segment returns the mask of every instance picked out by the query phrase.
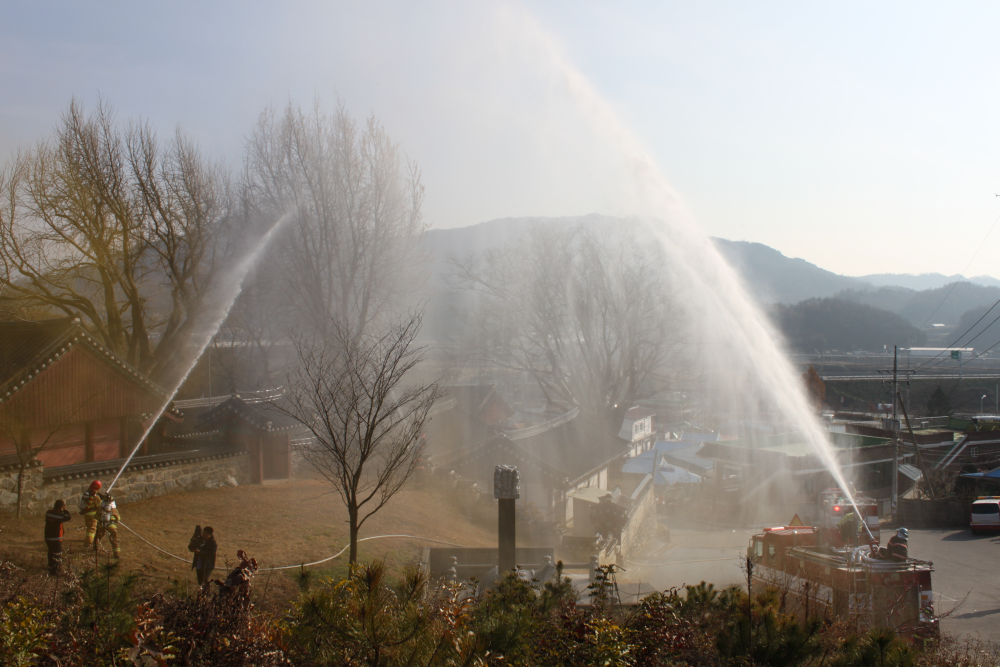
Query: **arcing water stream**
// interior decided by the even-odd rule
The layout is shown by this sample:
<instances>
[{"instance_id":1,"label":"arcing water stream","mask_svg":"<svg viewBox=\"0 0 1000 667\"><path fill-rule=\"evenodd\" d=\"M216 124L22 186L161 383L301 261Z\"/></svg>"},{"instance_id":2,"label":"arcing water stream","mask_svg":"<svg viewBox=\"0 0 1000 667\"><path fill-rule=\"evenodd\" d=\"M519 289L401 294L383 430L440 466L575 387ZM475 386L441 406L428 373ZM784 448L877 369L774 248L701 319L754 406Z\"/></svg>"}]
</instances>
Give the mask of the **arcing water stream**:
<instances>
[{"instance_id":1,"label":"arcing water stream","mask_svg":"<svg viewBox=\"0 0 1000 667\"><path fill-rule=\"evenodd\" d=\"M550 91L566 91L571 108L593 132L593 138L621 157L622 181L636 190L629 194L645 227L661 244L670 264L667 270L684 291L686 310L692 321L691 333L708 353L700 356L714 382L712 393L730 407L730 414L751 418L763 405L782 414L787 427L803 436L854 504L854 499L826 432L815 415L801 380L779 344L780 337L748 293L740 279L682 205L662 173L608 103L594 89L583 75L562 56L551 37L530 17L515 10L506 14L506 27L533 51L542 76L548 79Z\"/></svg>"},{"instance_id":2,"label":"arcing water stream","mask_svg":"<svg viewBox=\"0 0 1000 667\"><path fill-rule=\"evenodd\" d=\"M136 444L109 485L105 488L105 492L109 493L157 422L163 414L200 359L205 350L226 319L241 291L244 280L268 246L272 238L293 214L287 213L274 223L271 227L260 239L255 247L227 274L223 278L218 288L218 300L207 308L204 314L205 322L200 332L193 334L191 344L194 350L186 369L180 377L168 390L166 399L149 421L149 425L142 433Z\"/></svg>"}]
</instances>

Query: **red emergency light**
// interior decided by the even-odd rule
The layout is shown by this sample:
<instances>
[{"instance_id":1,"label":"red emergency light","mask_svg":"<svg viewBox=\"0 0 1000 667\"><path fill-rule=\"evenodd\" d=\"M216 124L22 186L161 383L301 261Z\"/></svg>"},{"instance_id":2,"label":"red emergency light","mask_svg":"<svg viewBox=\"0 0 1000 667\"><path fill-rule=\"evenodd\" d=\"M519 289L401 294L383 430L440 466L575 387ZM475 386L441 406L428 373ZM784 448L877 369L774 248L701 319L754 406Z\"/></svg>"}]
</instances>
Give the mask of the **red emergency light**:
<instances>
[{"instance_id":1,"label":"red emergency light","mask_svg":"<svg viewBox=\"0 0 1000 667\"><path fill-rule=\"evenodd\" d=\"M837 505L833 507L834 512L839 512L841 511L841 507L838 505Z\"/></svg>"}]
</instances>

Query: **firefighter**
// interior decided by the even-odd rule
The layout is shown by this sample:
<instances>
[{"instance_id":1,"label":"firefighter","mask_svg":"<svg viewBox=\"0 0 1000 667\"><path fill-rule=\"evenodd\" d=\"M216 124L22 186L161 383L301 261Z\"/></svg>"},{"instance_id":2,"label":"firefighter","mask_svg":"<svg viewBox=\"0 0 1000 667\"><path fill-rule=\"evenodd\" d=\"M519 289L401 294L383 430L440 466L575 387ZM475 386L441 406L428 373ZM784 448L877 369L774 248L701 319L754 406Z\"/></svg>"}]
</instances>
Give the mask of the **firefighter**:
<instances>
[{"instance_id":1,"label":"firefighter","mask_svg":"<svg viewBox=\"0 0 1000 667\"><path fill-rule=\"evenodd\" d=\"M879 557L886 560L903 561L908 560L908 530L902 527L897 529L896 534L890 539L885 547L880 548L879 553Z\"/></svg>"},{"instance_id":2,"label":"firefighter","mask_svg":"<svg viewBox=\"0 0 1000 667\"><path fill-rule=\"evenodd\" d=\"M93 543L96 550L102 538L107 535L111 544L114 558L119 559L121 555L117 529L117 525L120 519L120 516L116 508L116 504L113 498L110 494L105 494L101 496L100 514L98 518L96 535Z\"/></svg>"},{"instance_id":3,"label":"firefighter","mask_svg":"<svg viewBox=\"0 0 1000 667\"><path fill-rule=\"evenodd\" d=\"M64 533L63 523L71 520L71 514L66 508L65 500L59 499L55 503L52 509L47 512L45 516L46 521L44 532L44 536L48 552L48 568L51 575L58 575L62 556L62 544Z\"/></svg>"},{"instance_id":4,"label":"firefighter","mask_svg":"<svg viewBox=\"0 0 1000 667\"><path fill-rule=\"evenodd\" d=\"M100 512L102 501L100 495L100 491L102 484L100 480L94 480L87 491L83 493L78 506L81 514L84 518L86 531L85 534L85 547L90 547L94 542L98 526L98 516Z\"/></svg>"},{"instance_id":5,"label":"firefighter","mask_svg":"<svg viewBox=\"0 0 1000 667\"><path fill-rule=\"evenodd\" d=\"M860 522L856 513L852 510L842 518L838 525L841 535L843 541L846 546L857 546L857 538L860 531Z\"/></svg>"}]
</instances>

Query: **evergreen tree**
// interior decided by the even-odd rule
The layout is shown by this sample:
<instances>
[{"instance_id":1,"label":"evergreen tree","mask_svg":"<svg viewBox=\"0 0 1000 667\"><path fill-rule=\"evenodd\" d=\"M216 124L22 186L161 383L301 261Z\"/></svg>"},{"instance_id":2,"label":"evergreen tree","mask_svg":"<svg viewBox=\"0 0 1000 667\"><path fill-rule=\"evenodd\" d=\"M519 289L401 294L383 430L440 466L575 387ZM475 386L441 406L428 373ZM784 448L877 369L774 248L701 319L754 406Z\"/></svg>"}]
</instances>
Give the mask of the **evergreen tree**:
<instances>
[{"instance_id":1,"label":"evergreen tree","mask_svg":"<svg viewBox=\"0 0 1000 667\"><path fill-rule=\"evenodd\" d=\"M939 384L928 400L925 409L928 416L939 416L950 415L952 411L952 407L948 396Z\"/></svg>"}]
</instances>

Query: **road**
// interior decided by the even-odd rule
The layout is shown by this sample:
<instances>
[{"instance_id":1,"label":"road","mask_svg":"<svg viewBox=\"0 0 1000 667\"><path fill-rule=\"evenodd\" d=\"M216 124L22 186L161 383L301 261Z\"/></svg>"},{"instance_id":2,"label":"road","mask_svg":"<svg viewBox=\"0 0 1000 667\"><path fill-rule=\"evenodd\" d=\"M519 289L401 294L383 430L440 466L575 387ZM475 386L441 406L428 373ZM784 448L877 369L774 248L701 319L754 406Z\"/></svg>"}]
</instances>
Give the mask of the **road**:
<instances>
[{"instance_id":1,"label":"road","mask_svg":"<svg viewBox=\"0 0 1000 667\"><path fill-rule=\"evenodd\" d=\"M665 543L661 538L654 538L634 561L625 563L626 571L622 577L626 581L647 583L657 590L661 590L704 581L711 583L718 589L743 582L743 575L739 567L739 558L745 554L751 531L742 529L732 530L712 530L684 528L672 526L670 532L670 544Z\"/></svg>"},{"instance_id":2,"label":"road","mask_svg":"<svg viewBox=\"0 0 1000 667\"><path fill-rule=\"evenodd\" d=\"M939 614L951 612L941 623L943 631L953 634L979 634L983 639L1000 642L1000 553L1000 534L989 534L973 537L967 529L919 530L909 530L909 552L912 557L933 561L935 570L932 579L936 609Z\"/></svg>"},{"instance_id":3,"label":"road","mask_svg":"<svg viewBox=\"0 0 1000 667\"><path fill-rule=\"evenodd\" d=\"M973 537L967 529L927 530L910 530L909 546L912 557L933 561L935 570L932 577L936 611L940 614L949 614L942 621L942 630L955 635L978 634L984 639L1000 643L1000 533ZM621 581L647 584L657 590L705 581L715 584L717 589L742 582L739 560L753 530L703 530L675 527L671 529L670 544L655 538L633 562L626 563ZM886 531L883 538L887 539L892 532Z\"/></svg>"}]
</instances>

